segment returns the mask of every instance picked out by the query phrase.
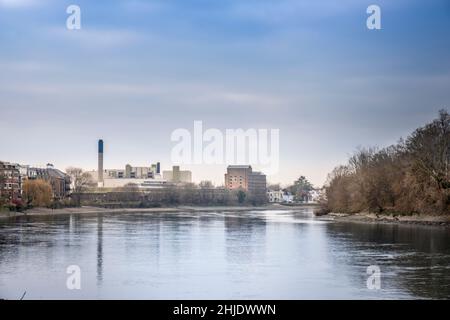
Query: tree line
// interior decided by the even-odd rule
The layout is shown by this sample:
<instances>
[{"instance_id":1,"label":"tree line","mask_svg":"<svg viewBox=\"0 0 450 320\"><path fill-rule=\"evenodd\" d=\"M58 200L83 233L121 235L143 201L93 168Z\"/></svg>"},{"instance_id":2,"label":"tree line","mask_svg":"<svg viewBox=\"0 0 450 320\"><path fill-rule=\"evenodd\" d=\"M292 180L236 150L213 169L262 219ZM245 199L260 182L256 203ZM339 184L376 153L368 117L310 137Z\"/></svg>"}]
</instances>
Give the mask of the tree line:
<instances>
[{"instance_id":1,"label":"tree line","mask_svg":"<svg viewBox=\"0 0 450 320\"><path fill-rule=\"evenodd\" d=\"M334 212L351 213L364 212L406 214L450 214L450 116L447 111L441 110L438 117L430 123L417 129L404 140L402 139L396 144L383 149L373 148L360 148L350 158L347 164L336 167L329 175L326 184L327 210Z\"/></svg>"},{"instance_id":2,"label":"tree line","mask_svg":"<svg viewBox=\"0 0 450 320\"><path fill-rule=\"evenodd\" d=\"M263 205L268 201L265 192L260 194L252 194L242 189L234 190L230 190L220 187L215 188L211 182L204 181L199 184L190 183L177 186L173 185L158 189L146 190L140 189L137 185L129 184L123 187L105 191L98 189L88 190L72 196L79 198L79 205L83 205L107 207L133 207L144 208L170 206L185 205L212 206L257 205Z\"/></svg>"}]
</instances>

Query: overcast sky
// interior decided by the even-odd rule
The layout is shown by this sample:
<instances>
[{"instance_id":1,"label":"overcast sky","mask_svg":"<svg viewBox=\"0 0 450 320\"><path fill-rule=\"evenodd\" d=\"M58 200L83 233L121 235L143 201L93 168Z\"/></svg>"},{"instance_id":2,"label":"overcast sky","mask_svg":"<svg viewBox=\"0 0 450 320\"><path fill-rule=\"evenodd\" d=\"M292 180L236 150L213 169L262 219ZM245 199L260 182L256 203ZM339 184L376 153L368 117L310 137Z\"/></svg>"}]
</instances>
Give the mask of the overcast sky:
<instances>
[{"instance_id":1,"label":"overcast sky","mask_svg":"<svg viewBox=\"0 0 450 320\"><path fill-rule=\"evenodd\" d=\"M36 165L50 162L62 169L71 166L96 169L96 140L105 139L105 168L123 168L127 162L138 167L160 161L164 170L171 166L171 133L178 128L193 130L193 120L202 120L204 127L221 129L280 128L280 169L278 174L269 177L270 182L289 183L302 173L318 186L322 185L328 172L341 163L359 146L387 146L435 117L440 108L450 109L450 2L446 0L425 1L405 0L376 1L218 0L82 1L20 0L0 0L0 160ZM195 181L212 180L217 184L222 183L225 166L190 166ZM82 30L66 30L66 7L77 3L81 8ZM378 3L382 11L382 30L366 29L367 6Z\"/></svg>"}]
</instances>

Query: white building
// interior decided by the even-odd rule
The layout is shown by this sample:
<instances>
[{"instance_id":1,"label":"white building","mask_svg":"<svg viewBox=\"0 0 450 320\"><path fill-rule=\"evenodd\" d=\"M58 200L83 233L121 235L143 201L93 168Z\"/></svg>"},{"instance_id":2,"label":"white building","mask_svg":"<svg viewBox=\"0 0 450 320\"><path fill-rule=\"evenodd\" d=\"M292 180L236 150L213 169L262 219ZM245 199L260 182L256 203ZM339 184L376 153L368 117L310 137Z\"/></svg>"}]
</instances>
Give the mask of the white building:
<instances>
[{"instance_id":1,"label":"white building","mask_svg":"<svg viewBox=\"0 0 450 320\"><path fill-rule=\"evenodd\" d=\"M164 180L150 179L135 179L122 178L118 179L104 179L104 188L120 188L124 187L128 185L134 185L140 189L160 189L171 185L170 183Z\"/></svg>"},{"instance_id":2,"label":"white building","mask_svg":"<svg viewBox=\"0 0 450 320\"><path fill-rule=\"evenodd\" d=\"M292 203L294 199L293 195L290 193L286 191L282 190L277 191L269 190L267 193L268 198L270 203Z\"/></svg>"},{"instance_id":3,"label":"white building","mask_svg":"<svg viewBox=\"0 0 450 320\"><path fill-rule=\"evenodd\" d=\"M120 188L130 184L134 184L140 188L161 188L168 182L163 180L159 172L160 168L160 164L158 163L148 167L133 167L130 165L126 165L125 169L103 169L103 182L100 187L109 188ZM99 175L97 170L88 171L94 183L98 183L98 179Z\"/></svg>"},{"instance_id":4,"label":"white building","mask_svg":"<svg viewBox=\"0 0 450 320\"><path fill-rule=\"evenodd\" d=\"M173 169L170 171L163 171L163 179L174 183L191 183L192 181L192 175L191 171L181 171L179 166L173 166Z\"/></svg>"},{"instance_id":5,"label":"white building","mask_svg":"<svg viewBox=\"0 0 450 320\"><path fill-rule=\"evenodd\" d=\"M308 203L318 203L320 199L324 197L324 190L322 189L312 189L308 194Z\"/></svg>"}]
</instances>

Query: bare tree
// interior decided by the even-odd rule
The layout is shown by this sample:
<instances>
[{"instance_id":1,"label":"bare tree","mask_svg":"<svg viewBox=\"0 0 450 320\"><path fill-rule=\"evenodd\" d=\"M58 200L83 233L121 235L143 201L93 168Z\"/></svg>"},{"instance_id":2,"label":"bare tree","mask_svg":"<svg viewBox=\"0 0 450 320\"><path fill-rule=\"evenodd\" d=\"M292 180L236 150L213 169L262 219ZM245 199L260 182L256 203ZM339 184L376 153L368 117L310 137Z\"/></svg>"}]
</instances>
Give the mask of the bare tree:
<instances>
[{"instance_id":1,"label":"bare tree","mask_svg":"<svg viewBox=\"0 0 450 320\"><path fill-rule=\"evenodd\" d=\"M127 184L121 188L119 188L120 191L125 192L138 192L140 191L139 186L135 183L129 183Z\"/></svg>"},{"instance_id":2,"label":"bare tree","mask_svg":"<svg viewBox=\"0 0 450 320\"><path fill-rule=\"evenodd\" d=\"M81 199L80 194L84 192L89 188L94 186L94 184L91 176L88 172L84 172L81 168L70 167L66 169L66 173L70 176L72 187L72 198L78 206L80 205Z\"/></svg>"},{"instance_id":3,"label":"bare tree","mask_svg":"<svg viewBox=\"0 0 450 320\"><path fill-rule=\"evenodd\" d=\"M280 184L272 184L268 186L268 189L274 191L280 191L281 189L281 188Z\"/></svg>"},{"instance_id":4,"label":"bare tree","mask_svg":"<svg viewBox=\"0 0 450 320\"><path fill-rule=\"evenodd\" d=\"M413 158L414 166L418 173L430 177L437 185L438 189L450 189L450 116L446 111L441 110L439 114L439 118L422 128L417 129L408 139L406 143L407 147Z\"/></svg>"},{"instance_id":5,"label":"bare tree","mask_svg":"<svg viewBox=\"0 0 450 320\"><path fill-rule=\"evenodd\" d=\"M199 184L200 189L213 189L214 187L213 183L210 181L208 181L204 180L206 181L201 181Z\"/></svg>"},{"instance_id":6,"label":"bare tree","mask_svg":"<svg viewBox=\"0 0 450 320\"><path fill-rule=\"evenodd\" d=\"M447 111L441 110L437 119L413 132L405 141L400 140L398 144L381 150L374 148L359 149L349 160L348 165L336 168L329 177L326 189L328 210L342 212L357 212L366 211L379 213L384 211L404 214L423 213L434 214L439 213L450 214L450 116Z\"/></svg>"}]
</instances>

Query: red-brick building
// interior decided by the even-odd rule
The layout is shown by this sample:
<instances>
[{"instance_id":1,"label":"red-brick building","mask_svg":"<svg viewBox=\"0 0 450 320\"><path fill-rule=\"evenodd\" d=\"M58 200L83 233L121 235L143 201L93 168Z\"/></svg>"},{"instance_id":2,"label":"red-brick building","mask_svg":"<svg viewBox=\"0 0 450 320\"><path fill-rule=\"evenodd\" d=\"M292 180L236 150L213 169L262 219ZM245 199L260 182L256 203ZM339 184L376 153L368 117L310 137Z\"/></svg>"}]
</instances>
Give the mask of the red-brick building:
<instances>
[{"instance_id":1,"label":"red-brick building","mask_svg":"<svg viewBox=\"0 0 450 320\"><path fill-rule=\"evenodd\" d=\"M51 186L53 194L53 199L63 199L69 196L71 189L70 190L71 181L69 176L63 172L57 169L53 168L53 165L48 165L47 168L34 168L30 167L27 171L27 179L40 179L48 182Z\"/></svg>"},{"instance_id":2,"label":"red-brick building","mask_svg":"<svg viewBox=\"0 0 450 320\"><path fill-rule=\"evenodd\" d=\"M251 194L256 196L265 197L266 195L266 176L260 172L253 172L251 165L231 165L227 167L227 172L225 175L225 187L230 190L241 189L247 191Z\"/></svg>"},{"instance_id":3,"label":"red-brick building","mask_svg":"<svg viewBox=\"0 0 450 320\"><path fill-rule=\"evenodd\" d=\"M22 181L20 171L20 166L17 164L6 162L0 162L0 198L9 201L15 200L21 198L22 190Z\"/></svg>"}]
</instances>

